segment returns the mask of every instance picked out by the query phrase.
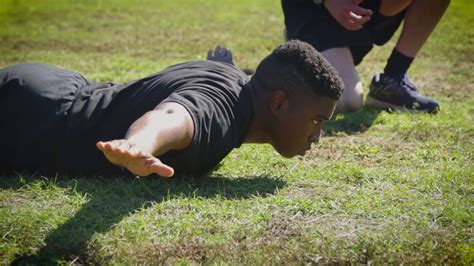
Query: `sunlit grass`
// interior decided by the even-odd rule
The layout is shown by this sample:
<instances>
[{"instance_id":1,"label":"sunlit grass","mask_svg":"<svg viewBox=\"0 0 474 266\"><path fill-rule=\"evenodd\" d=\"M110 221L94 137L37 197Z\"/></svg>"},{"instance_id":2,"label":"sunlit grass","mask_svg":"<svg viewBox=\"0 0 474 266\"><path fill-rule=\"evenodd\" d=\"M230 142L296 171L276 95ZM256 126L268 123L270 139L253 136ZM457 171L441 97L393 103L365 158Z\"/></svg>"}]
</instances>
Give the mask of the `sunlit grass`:
<instances>
[{"instance_id":1,"label":"sunlit grass","mask_svg":"<svg viewBox=\"0 0 474 266\"><path fill-rule=\"evenodd\" d=\"M366 108L354 114L338 114L325 127L326 136L305 158L283 159L268 145L245 145L231 153L212 174L200 178L162 179L151 177L138 179L67 176L37 176L22 173L0 177L0 263L52 263L141 264L179 263L284 264L323 263L472 264L474 260L473 232L474 180L474 122L473 31L472 27L474 6L470 1L452 1L451 6L410 70L411 78L425 94L437 98L441 104L441 112L437 115L389 113ZM233 49L236 63L243 67L253 67L282 40L283 20L279 1L64 1L28 1L0 0L0 67L22 62L42 62L81 72L91 80L124 82L143 77L184 60L203 59L207 50L218 43ZM374 73L381 69L395 42L391 42L385 47L377 47L358 68L364 84L368 84Z\"/></svg>"}]
</instances>

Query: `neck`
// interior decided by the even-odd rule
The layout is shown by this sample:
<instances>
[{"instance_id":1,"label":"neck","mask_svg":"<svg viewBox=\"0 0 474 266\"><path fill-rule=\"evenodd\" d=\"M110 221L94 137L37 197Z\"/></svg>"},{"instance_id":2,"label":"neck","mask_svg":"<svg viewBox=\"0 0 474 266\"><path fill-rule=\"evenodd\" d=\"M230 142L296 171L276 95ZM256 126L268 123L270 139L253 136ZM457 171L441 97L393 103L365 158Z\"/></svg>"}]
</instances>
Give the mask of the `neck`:
<instances>
[{"instance_id":1,"label":"neck","mask_svg":"<svg viewBox=\"0 0 474 266\"><path fill-rule=\"evenodd\" d=\"M260 112L262 110L256 110L255 114L249 129L246 136L244 140L244 143L269 143L269 138L266 132L265 127L265 121L263 121L262 116Z\"/></svg>"},{"instance_id":2,"label":"neck","mask_svg":"<svg viewBox=\"0 0 474 266\"><path fill-rule=\"evenodd\" d=\"M249 129L243 143L269 143L270 139L268 135L267 125L269 116L268 111L266 107L267 106L262 88L256 79L252 78L247 84L249 90L251 95L252 101L253 106L255 111L254 116Z\"/></svg>"}]
</instances>

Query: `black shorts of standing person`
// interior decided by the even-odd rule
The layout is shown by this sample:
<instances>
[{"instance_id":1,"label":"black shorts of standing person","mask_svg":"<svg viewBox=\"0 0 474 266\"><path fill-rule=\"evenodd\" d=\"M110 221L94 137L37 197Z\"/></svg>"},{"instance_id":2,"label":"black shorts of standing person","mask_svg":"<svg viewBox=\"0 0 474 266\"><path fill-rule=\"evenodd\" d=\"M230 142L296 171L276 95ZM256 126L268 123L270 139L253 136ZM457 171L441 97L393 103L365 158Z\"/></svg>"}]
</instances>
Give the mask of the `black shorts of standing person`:
<instances>
[{"instance_id":1,"label":"black shorts of standing person","mask_svg":"<svg viewBox=\"0 0 474 266\"><path fill-rule=\"evenodd\" d=\"M371 82L366 104L377 108L421 112L436 113L439 109L439 105L435 100L422 96L415 86L408 77L407 72L410 66L436 26L449 4L449 0L402 0L398 1L380 0L282 0L282 5L285 18L286 34L287 39L297 39L305 41L312 45L335 67L344 83L345 91L337 105L337 111L342 112L358 111L363 105L363 87L358 74L355 68L371 50L374 45L384 45L389 41L403 22L402 30L382 73L376 73Z\"/></svg>"},{"instance_id":2,"label":"black shorts of standing person","mask_svg":"<svg viewBox=\"0 0 474 266\"><path fill-rule=\"evenodd\" d=\"M176 175L202 175L212 170L233 149L244 143L269 143L284 157L303 155L313 144L318 142L323 123L332 116L338 99L342 93L343 85L333 67L309 44L299 41L290 41L279 46L258 65L255 73L250 80L244 72L233 65L230 51L220 46L208 55L209 60L185 62L144 78L124 84L104 83L94 84L78 73L42 64L23 64L0 69L0 155L0 172L29 170L47 174L63 173L74 174L120 175L128 172L137 176L155 174L168 177Z\"/></svg>"}]
</instances>

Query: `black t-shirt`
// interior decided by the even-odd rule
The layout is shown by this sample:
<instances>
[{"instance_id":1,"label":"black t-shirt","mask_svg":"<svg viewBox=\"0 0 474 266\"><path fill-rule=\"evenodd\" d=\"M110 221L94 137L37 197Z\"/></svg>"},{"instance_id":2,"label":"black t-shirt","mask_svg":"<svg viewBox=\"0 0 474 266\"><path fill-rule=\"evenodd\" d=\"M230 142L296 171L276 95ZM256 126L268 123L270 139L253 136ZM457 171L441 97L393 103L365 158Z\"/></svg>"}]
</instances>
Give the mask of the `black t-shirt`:
<instances>
[{"instance_id":1,"label":"black t-shirt","mask_svg":"<svg viewBox=\"0 0 474 266\"><path fill-rule=\"evenodd\" d=\"M61 153L68 154L58 165L73 172L97 172L103 174L116 173L122 171L119 167L111 165L95 147L95 142L99 140L104 141L123 138L130 125L145 113L153 109L160 103L175 102L184 106L191 116L194 124L195 131L191 144L186 149L179 151L171 151L158 158L165 163L173 167L178 175L200 175L211 170L234 148L242 144L253 117L254 109L250 93L250 84L246 85L247 77L242 71L231 65L212 61L194 61L176 65L148 77L127 84L117 85L111 83L88 86L79 91L67 115L67 132L64 140L67 144Z\"/></svg>"}]
</instances>

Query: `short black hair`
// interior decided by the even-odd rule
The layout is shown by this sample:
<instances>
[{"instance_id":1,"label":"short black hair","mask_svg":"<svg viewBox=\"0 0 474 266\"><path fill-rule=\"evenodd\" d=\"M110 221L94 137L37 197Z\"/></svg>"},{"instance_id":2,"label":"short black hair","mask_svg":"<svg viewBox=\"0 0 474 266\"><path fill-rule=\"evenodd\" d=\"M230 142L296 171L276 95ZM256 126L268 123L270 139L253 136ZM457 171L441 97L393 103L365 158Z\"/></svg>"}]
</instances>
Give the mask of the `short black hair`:
<instances>
[{"instance_id":1,"label":"short black hair","mask_svg":"<svg viewBox=\"0 0 474 266\"><path fill-rule=\"evenodd\" d=\"M251 78L255 78L261 87L271 91L281 89L289 93L303 89L309 90L319 96L326 96L333 99L338 100L343 92L343 85L336 71L322 56L319 52L309 44L305 42L297 40L291 40L279 46L269 55L261 61L256 70L255 75Z\"/></svg>"}]
</instances>

